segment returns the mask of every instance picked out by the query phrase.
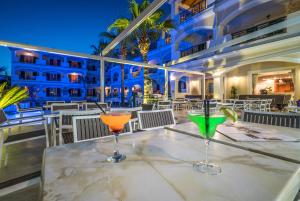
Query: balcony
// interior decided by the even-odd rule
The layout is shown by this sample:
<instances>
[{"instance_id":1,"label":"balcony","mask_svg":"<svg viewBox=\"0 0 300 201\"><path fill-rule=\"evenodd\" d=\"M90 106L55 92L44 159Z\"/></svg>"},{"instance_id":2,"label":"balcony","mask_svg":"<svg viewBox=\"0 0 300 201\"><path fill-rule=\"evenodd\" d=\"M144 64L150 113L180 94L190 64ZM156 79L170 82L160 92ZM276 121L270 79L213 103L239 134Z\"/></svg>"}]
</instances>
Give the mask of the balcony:
<instances>
[{"instance_id":1,"label":"balcony","mask_svg":"<svg viewBox=\"0 0 300 201\"><path fill-rule=\"evenodd\" d=\"M282 17L280 18L260 24L256 26L245 29L241 31L237 32L231 34L232 39L235 39L260 30L285 21L288 19L286 17ZM243 44L266 38L281 34L287 33L287 29L286 28L282 28L284 29L277 30L273 32L266 34L260 36L243 42L238 44L235 45L238 45Z\"/></svg>"},{"instance_id":2,"label":"balcony","mask_svg":"<svg viewBox=\"0 0 300 201\"><path fill-rule=\"evenodd\" d=\"M195 53L198 52L202 51L206 49L207 49L207 42L206 42L204 43L203 43L196 45L184 50L180 51L180 57L184 57Z\"/></svg>"},{"instance_id":3,"label":"balcony","mask_svg":"<svg viewBox=\"0 0 300 201\"><path fill-rule=\"evenodd\" d=\"M181 11L179 15L179 22L182 23L193 17L195 15L201 12L206 9L207 9L207 5L206 0L203 0L193 5L187 10Z\"/></svg>"}]
</instances>

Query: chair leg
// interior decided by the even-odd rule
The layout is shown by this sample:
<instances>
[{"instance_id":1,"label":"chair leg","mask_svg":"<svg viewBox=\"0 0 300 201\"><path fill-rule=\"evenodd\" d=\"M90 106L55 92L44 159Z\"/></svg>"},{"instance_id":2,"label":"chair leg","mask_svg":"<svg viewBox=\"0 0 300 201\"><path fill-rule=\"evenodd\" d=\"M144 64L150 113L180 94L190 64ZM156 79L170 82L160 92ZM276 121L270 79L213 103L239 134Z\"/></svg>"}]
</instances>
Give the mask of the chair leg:
<instances>
[{"instance_id":1,"label":"chair leg","mask_svg":"<svg viewBox=\"0 0 300 201\"><path fill-rule=\"evenodd\" d=\"M0 135L0 167L1 169L2 162L2 158L4 146L3 147L4 139L4 133L2 129L1 128Z\"/></svg>"}]
</instances>

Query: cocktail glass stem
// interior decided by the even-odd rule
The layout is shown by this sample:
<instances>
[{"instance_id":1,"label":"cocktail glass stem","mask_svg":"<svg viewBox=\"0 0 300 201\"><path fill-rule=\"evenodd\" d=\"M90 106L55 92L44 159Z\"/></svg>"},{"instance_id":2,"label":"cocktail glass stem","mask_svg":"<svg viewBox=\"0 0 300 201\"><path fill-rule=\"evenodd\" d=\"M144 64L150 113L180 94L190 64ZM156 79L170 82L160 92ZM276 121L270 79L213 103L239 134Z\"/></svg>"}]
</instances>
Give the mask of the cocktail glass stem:
<instances>
[{"instance_id":1,"label":"cocktail glass stem","mask_svg":"<svg viewBox=\"0 0 300 201\"><path fill-rule=\"evenodd\" d=\"M119 149L119 131L118 133L112 132L114 135L114 150L113 155L108 157L107 159L109 162L118 163L126 159L126 155L122 154L120 154Z\"/></svg>"},{"instance_id":2,"label":"cocktail glass stem","mask_svg":"<svg viewBox=\"0 0 300 201\"><path fill-rule=\"evenodd\" d=\"M208 140L203 141L205 142L205 164L208 165L208 154L209 142L211 141Z\"/></svg>"},{"instance_id":3,"label":"cocktail glass stem","mask_svg":"<svg viewBox=\"0 0 300 201\"><path fill-rule=\"evenodd\" d=\"M114 149L114 154L115 156L119 155L119 141L118 136L119 138L119 133L115 133L114 136L115 136Z\"/></svg>"}]
</instances>

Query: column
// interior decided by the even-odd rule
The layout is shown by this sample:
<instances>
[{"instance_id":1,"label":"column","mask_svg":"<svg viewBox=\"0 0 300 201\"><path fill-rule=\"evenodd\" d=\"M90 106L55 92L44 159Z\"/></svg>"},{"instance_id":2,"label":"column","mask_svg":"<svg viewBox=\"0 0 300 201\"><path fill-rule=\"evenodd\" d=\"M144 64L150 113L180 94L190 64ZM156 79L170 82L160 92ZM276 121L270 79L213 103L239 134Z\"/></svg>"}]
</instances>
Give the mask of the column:
<instances>
[{"instance_id":1,"label":"column","mask_svg":"<svg viewBox=\"0 0 300 201\"><path fill-rule=\"evenodd\" d=\"M219 99L223 100L224 98L224 74L223 74L219 72L218 73L214 73L213 75L214 97L215 99Z\"/></svg>"},{"instance_id":2,"label":"column","mask_svg":"<svg viewBox=\"0 0 300 201\"><path fill-rule=\"evenodd\" d=\"M168 87L169 89L168 82L168 78L169 80L168 75L168 71L166 66L165 69L165 86L164 90L165 88L164 92L165 100L168 100Z\"/></svg>"},{"instance_id":3,"label":"column","mask_svg":"<svg viewBox=\"0 0 300 201\"><path fill-rule=\"evenodd\" d=\"M100 96L101 102L105 102L105 64L104 60L100 60Z\"/></svg>"},{"instance_id":4,"label":"column","mask_svg":"<svg viewBox=\"0 0 300 201\"><path fill-rule=\"evenodd\" d=\"M205 74L203 74L202 81L202 91L201 96L202 94L202 99L205 100L205 88L206 90L205 81Z\"/></svg>"}]
</instances>

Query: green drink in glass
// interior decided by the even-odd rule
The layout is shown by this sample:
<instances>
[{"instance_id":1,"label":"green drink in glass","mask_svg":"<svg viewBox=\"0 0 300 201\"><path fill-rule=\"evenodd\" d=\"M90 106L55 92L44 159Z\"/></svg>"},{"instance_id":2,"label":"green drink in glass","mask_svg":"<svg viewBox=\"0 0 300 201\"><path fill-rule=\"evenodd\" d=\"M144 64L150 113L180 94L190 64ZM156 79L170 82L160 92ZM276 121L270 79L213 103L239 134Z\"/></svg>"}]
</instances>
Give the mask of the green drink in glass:
<instances>
[{"instance_id":1,"label":"green drink in glass","mask_svg":"<svg viewBox=\"0 0 300 201\"><path fill-rule=\"evenodd\" d=\"M194 169L199 171L203 173L207 173L212 175L216 175L221 173L221 168L217 165L209 163L208 158L208 148L210 140L215 134L217 126L223 123L227 120L225 115L220 113L221 114L215 113L210 115L209 112L209 100L208 103L205 103L205 112L192 112L188 113L188 119L195 123L198 127L199 129L199 133L205 140L205 160L193 164Z\"/></svg>"}]
</instances>

